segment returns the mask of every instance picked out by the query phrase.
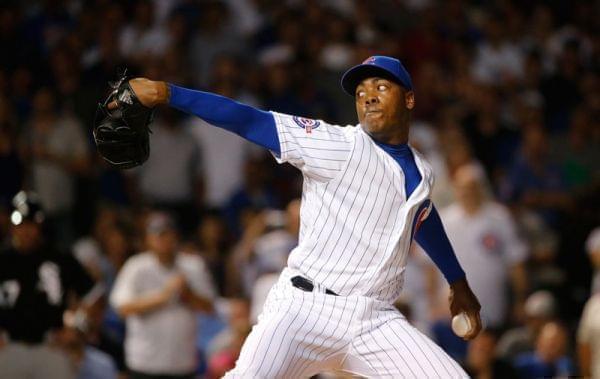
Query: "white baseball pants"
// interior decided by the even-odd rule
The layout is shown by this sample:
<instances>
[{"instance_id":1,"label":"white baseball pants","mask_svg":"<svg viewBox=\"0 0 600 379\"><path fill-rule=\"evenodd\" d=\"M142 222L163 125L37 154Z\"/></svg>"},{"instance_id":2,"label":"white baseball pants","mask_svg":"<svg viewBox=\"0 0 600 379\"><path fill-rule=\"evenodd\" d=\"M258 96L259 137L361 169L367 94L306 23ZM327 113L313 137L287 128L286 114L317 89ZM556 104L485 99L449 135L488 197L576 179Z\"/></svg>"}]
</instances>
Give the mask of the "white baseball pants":
<instances>
[{"instance_id":1,"label":"white baseball pants","mask_svg":"<svg viewBox=\"0 0 600 379\"><path fill-rule=\"evenodd\" d=\"M303 378L312 376L320 372L337 369L371 378L464 378L468 377L461 367L438 346L406 321L404 316L390 304L362 296L337 296L324 294L324 289L317 288L312 292L306 292L291 285L290 278L296 274L286 268L268 295L263 311L244 344L235 368L226 374L224 378Z\"/></svg>"}]
</instances>

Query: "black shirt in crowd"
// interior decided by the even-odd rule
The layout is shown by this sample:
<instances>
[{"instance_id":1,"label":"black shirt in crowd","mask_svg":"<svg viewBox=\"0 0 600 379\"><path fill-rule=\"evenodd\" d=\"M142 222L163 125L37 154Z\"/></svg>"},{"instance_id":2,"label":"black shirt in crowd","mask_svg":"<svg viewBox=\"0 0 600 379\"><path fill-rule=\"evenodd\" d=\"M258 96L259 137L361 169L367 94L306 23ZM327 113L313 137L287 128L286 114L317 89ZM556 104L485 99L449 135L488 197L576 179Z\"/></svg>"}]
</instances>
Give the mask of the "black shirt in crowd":
<instances>
[{"instance_id":1,"label":"black shirt in crowd","mask_svg":"<svg viewBox=\"0 0 600 379\"><path fill-rule=\"evenodd\" d=\"M7 332L11 340L33 343L39 343L43 341L47 332L52 329L61 327L63 314L68 304L70 296L77 295L80 299L93 288L94 282L82 266L70 254L60 254L52 250L44 248L28 253L19 253L11 247L0 252L0 330Z\"/></svg>"}]
</instances>

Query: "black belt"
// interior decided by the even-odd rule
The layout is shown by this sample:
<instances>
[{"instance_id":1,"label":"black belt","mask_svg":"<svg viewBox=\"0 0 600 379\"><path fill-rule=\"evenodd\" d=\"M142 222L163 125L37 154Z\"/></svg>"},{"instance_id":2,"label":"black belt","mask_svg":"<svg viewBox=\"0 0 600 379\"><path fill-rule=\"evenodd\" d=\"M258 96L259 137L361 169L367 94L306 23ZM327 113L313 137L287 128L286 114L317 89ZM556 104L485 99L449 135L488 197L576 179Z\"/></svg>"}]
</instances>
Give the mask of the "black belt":
<instances>
[{"instance_id":1,"label":"black belt","mask_svg":"<svg viewBox=\"0 0 600 379\"><path fill-rule=\"evenodd\" d=\"M291 278L291 282L293 286L300 289L308 292L312 292L314 288L314 285L311 280L308 279L301 276L295 276ZM325 293L331 295L338 296L338 294L328 289L325 289Z\"/></svg>"}]
</instances>

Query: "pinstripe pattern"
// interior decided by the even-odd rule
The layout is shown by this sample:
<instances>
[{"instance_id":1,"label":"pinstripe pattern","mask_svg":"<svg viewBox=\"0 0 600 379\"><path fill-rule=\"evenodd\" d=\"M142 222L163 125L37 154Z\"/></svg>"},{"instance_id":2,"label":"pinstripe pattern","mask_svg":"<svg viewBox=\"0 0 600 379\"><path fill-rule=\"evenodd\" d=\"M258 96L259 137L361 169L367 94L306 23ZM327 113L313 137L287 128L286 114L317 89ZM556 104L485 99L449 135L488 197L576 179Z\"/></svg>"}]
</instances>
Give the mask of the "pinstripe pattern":
<instances>
[{"instance_id":1,"label":"pinstripe pattern","mask_svg":"<svg viewBox=\"0 0 600 379\"><path fill-rule=\"evenodd\" d=\"M367 377L418 378L438 377L451 378L467 377L463 370L436 345L410 325L391 305L402 289L404 270L416 223L415 218L429 202L428 198L433 184L432 169L417 152L412 150L422 180L407 198L404 173L395 160L372 141L360 126L339 127L320 121L302 125L291 116L274 113L280 145L279 162L288 162L300 169L304 177L300 219L299 245L289 254L288 266L270 292L259 320L244 344L235 369L227 374L226 378L293 378L306 377L331 368L345 369ZM306 292L292 286L290 280L295 274L314 280L318 288L329 288L342 296L333 296L318 292ZM306 131L305 125L317 125Z\"/></svg>"},{"instance_id":2,"label":"pinstripe pattern","mask_svg":"<svg viewBox=\"0 0 600 379\"><path fill-rule=\"evenodd\" d=\"M290 278L299 273L286 268L270 292L259 320L244 344L235 369L226 374L225 378L306 378L324 370L337 369L346 370L368 377L395 378L466 378L466 373L450 357L431 341L408 323L404 317L387 303L360 296L332 296L316 292L308 293L291 286ZM362 362L362 368L357 369L356 362Z\"/></svg>"},{"instance_id":3,"label":"pinstripe pattern","mask_svg":"<svg viewBox=\"0 0 600 379\"><path fill-rule=\"evenodd\" d=\"M291 252L288 265L337 293L346 295L351 294L374 296L380 300L392 301L400 294L405 261L412 237L411 228L416 209L429 197L433 179L430 167L414 149L415 161L423 179L408 199L406 197L403 172L397 163L365 134L361 127L338 127L319 121L321 125L309 134L295 123L292 117L275 113L275 119L282 148L279 161L292 163L303 172L305 181L301 215L303 226L298 247Z\"/></svg>"}]
</instances>

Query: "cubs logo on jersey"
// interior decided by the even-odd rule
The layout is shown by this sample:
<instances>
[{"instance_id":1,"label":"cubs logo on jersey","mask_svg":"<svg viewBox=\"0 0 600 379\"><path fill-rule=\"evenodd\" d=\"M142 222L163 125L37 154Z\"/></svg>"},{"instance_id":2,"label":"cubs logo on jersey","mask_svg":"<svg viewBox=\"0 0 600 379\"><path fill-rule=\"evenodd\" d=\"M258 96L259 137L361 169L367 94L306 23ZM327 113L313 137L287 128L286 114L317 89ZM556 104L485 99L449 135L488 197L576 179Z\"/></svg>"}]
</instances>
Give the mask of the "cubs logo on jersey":
<instances>
[{"instance_id":1,"label":"cubs logo on jersey","mask_svg":"<svg viewBox=\"0 0 600 379\"><path fill-rule=\"evenodd\" d=\"M296 124L302 128L305 129L307 134L311 134L312 130L317 128L320 124L320 122L316 120L302 117L294 116L293 115L293 119Z\"/></svg>"},{"instance_id":2,"label":"cubs logo on jersey","mask_svg":"<svg viewBox=\"0 0 600 379\"><path fill-rule=\"evenodd\" d=\"M488 253L495 254L502 254L502 243L500 239L492 232L488 232L483 234L480 240L482 245Z\"/></svg>"},{"instance_id":3,"label":"cubs logo on jersey","mask_svg":"<svg viewBox=\"0 0 600 379\"><path fill-rule=\"evenodd\" d=\"M432 208L432 202L428 199L422 203L417 212L416 216L413 221L413 226L412 233L413 239L417 232L423 222L426 220L430 213Z\"/></svg>"}]
</instances>

